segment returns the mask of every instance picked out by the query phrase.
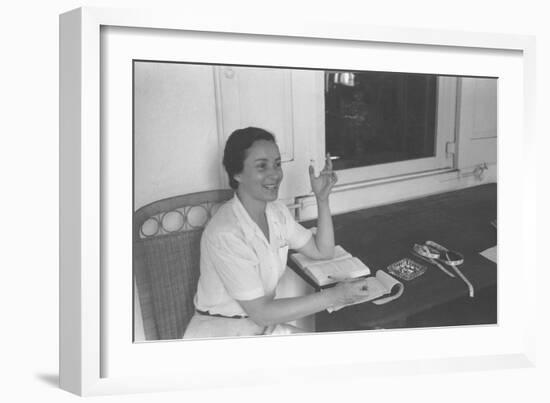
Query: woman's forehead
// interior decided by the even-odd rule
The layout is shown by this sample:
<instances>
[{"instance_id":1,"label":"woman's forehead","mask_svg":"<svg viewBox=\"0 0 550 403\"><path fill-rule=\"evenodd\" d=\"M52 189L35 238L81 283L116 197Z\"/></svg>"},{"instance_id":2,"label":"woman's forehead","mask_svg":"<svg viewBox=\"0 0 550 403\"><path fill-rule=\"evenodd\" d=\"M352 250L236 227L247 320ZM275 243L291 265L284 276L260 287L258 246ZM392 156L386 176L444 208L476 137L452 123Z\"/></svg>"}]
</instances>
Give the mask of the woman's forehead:
<instances>
[{"instance_id":1,"label":"woman's forehead","mask_svg":"<svg viewBox=\"0 0 550 403\"><path fill-rule=\"evenodd\" d=\"M266 140L256 140L247 151L246 158L247 159L253 160L261 158L276 159L280 158L280 154L278 146L274 142Z\"/></svg>"}]
</instances>

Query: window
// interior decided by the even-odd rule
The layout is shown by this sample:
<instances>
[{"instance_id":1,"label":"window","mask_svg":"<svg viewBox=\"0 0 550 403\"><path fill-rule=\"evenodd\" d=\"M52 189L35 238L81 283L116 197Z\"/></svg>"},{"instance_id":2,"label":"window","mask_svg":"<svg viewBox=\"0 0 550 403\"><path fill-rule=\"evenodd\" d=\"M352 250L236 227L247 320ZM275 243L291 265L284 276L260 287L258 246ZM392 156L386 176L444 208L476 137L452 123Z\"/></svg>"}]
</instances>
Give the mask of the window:
<instances>
[{"instance_id":1,"label":"window","mask_svg":"<svg viewBox=\"0 0 550 403\"><path fill-rule=\"evenodd\" d=\"M456 78L433 75L386 72L341 72L325 71L325 139L326 151L331 153L335 170L340 171L341 183L346 183L453 167L452 155L447 153L446 144L454 141L454 114L456 102Z\"/></svg>"}]
</instances>

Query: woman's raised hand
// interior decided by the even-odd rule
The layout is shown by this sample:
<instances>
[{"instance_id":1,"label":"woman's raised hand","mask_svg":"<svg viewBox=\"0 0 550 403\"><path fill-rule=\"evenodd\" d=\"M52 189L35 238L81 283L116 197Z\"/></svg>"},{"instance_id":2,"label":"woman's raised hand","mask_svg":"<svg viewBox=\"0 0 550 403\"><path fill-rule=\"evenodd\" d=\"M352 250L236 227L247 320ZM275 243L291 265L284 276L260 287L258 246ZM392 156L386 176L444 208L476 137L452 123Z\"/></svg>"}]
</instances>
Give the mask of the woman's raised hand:
<instances>
[{"instance_id":1,"label":"woman's raised hand","mask_svg":"<svg viewBox=\"0 0 550 403\"><path fill-rule=\"evenodd\" d=\"M324 167L321 171L318 176L315 176L314 170L313 166L309 165L309 173L312 190L318 200L327 200L330 193L333 187L337 181L336 173L333 172L332 162L329 153L327 153Z\"/></svg>"}]
</instances>

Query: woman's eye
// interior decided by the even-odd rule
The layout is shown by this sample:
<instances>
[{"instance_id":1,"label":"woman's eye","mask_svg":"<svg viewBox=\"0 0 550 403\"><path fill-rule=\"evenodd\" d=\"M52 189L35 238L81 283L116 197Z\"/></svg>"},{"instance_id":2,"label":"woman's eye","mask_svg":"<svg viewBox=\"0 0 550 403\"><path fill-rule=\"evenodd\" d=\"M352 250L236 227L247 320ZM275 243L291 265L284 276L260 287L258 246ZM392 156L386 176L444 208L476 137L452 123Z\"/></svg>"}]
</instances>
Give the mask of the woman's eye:
<instances>
[{"instance_id":1,"label":"woman's eye","mask_svg":"<svg viewBox=\"0 0 550 403\"><path fill-rule=\"evenodd\" d=\"M257 165L256 166L257 170L266 170L270 165L272 168L273 169L280 169L281 167L281 162L276 162L272 164L274 165L267 164L269 163L260 163Z\"/></svg>"}]
</instances>

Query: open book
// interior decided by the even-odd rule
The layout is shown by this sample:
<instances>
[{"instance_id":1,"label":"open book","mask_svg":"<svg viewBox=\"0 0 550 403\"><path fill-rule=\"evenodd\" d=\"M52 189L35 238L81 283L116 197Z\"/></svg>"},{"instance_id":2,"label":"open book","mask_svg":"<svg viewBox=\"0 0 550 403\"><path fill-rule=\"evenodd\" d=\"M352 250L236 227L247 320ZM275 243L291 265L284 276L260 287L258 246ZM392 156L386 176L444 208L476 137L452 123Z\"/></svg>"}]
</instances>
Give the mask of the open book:
<instances>
[{"instance_id":1,"label":"open book","mask_svg":"<svg viewBox=\"0 0 550 403\"><path fill-rule=\"evenodd\" d=\"M371 270L362 262L358 258L354 257L340 246L335 246L334 258L327 260L313 260L299 253L295 253L291 255L291 259L320 287L332 284L345 279L354 278L369 275Z\"/></svg>"}]
</instances>

